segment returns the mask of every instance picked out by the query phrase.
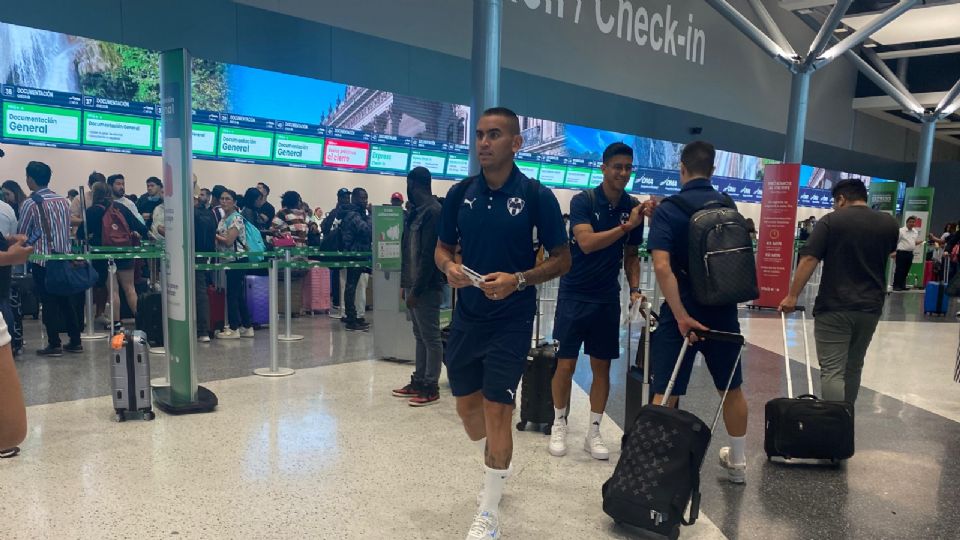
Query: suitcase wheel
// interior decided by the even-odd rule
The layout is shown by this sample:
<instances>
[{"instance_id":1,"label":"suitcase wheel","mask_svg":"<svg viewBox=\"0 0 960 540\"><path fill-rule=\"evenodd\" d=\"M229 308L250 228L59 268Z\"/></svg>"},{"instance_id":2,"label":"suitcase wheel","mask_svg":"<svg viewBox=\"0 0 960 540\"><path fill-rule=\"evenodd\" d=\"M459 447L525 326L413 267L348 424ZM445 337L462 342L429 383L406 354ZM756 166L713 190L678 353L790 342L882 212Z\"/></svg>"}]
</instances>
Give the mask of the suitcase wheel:
<instances>
[{"instance_id":1,"label":"suitcase wheel","mask_svg":"<svg viewBox=\"0 0 960 540\"><path fill-rule=\"evenodd\" d=\"M542 432L546 435L551 435L552 431L552 426L551 424L547 424L542 428Z\"/></svg>"},{"instance_id":2,"label":"suitcase wheel","mask_svg":"<svg viewBox=\"0 0 960 540\"><path fill-rule=\"evenodd\" d=\"M525 421L521 421L516 425L516 429L519 431L525 431L527 422Z\"/></svg>"},{"instance_id":3,"label":"suitcase wheel","mask_svg":"<svg viewBox=\"0 0 960 540\"><path fill-rule=\"evenodd\" d=\"M120 422L124 422L126 418L123 412L116 412L115 417L115 418L118 423Z\"/></svg>"},{"instance_id":4,"label":"suitcase wheel","mask_svg":"<svg viewBox=\"0 0 960 540\"><path fill-rule=\"evenodd\" d=\"M143 419L149 421L154 420L155 418L155 413L151 411L147 411L143 413Z\"/></svg>"}]
</instances>

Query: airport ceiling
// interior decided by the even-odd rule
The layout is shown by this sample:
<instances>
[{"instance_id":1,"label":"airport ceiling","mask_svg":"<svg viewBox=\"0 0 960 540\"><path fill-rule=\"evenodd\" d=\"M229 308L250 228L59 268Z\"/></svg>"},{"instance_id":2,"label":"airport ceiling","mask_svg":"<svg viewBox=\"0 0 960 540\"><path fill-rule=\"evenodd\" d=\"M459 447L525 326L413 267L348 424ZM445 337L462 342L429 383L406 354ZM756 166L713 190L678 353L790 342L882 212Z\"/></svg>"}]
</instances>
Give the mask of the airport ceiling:
<instances>
[{"instance_id":1,"label":"airport ceiling","mask_svg":"<svg viewBox=\"0 0 960 540\"><path fill-rule=\"evenodd\" d=\"M923 107L934 108L960 78L960 0L923 0L914 7L871 36L857 52L868 63L883 62ZM920 122L915 116L906 113L876 85L861 73L858 80L853 108L891 122L918 129ZM860 28L874 16L897 4L898 0L854 0L835 34L839 40ZM827 0L780 0L781 7L792 12L809 24L821 25L836 2ZM937 138L960 145L960 113L955 113L937 123Z\"/></svg>"}]
</instances>

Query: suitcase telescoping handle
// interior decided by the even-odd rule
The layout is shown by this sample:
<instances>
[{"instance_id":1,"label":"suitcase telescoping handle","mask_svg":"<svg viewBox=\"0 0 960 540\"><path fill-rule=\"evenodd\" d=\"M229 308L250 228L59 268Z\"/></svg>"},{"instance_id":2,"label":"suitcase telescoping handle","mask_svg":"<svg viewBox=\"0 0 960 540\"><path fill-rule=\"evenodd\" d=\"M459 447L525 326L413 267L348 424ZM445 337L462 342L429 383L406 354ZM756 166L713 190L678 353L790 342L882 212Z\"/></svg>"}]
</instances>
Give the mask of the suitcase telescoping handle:
<instances>
[{"instance_id":1,"label":"suitcase telescoping handle","mask_svg":"<svg viewBox=\"0 0 960 540\"><path fill-rule=\"evenodd\" d=\"M800 312L801 316L801 323L804 351L806 374L808 389L807 395L814 395L811 366L810 360L806 325L805 306L796 306L794 310ZM788 399L794 398L792 378L790 367L788 338L787 337L786 314L781 311L781 318L782 334L784 346L784 361L787 384Z\"/></svg>"},{"instance_id":2,"label":"suitcase telescoping handle","mask_svg":"<svg viewBox=\"0 0 960 540\"><path fill-rule=\"evenodd\" d=\"M735 344L739 347L737 358L731 370L713 421L711 425L711 433L715 430L721 414L733 378L741 360L745 340L742 334L710 330L698 330L694 332L701 340L711 340ZM690 345L688 335L683 338L683 343L665 392L661 405L669 407L669 400L685 355Z\"/></svg>"}]
</instances>

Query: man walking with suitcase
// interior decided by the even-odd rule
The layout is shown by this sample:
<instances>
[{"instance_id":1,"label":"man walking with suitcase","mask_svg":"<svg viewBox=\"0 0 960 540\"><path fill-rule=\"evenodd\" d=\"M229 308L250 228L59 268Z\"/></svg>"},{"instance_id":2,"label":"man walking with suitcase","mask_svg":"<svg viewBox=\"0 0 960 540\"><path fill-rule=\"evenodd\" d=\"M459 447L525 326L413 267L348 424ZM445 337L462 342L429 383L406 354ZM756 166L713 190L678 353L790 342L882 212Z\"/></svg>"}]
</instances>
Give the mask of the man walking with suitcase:
<instances>
[{"instance_id":1,"label":"man walking with suitcase","mask_svg":"<svg viewBox=\"0 0 960 540\"><path fill-rule=\"evenodd\" d=\"M620 291L619 278L620 267L625 271L629 285L631 303L642 300L639 287L640 271L638 247L643 241L643 214L652 212L650 203L641 203L624 191L633 171L633 148L621 142L608 145L603 154L603 180L602 185L573 196L570 207L571 238L570 247L572 263L570 272L561 278L554 324L554 337L559 343L557 368L552 384L555 418L548 447L549 454L560 457L566 454L567 416L573 377L582 344L589 357L593 376L590 393L591 415L583 449L597 460L609 459L609 452L600 434L600 425L609 395L611 361L619 356Z\"/></svg>"},{"instance_id":2,"label":"man walking with suitcase","mask_svg":"<svg viewBox=\"0 0 960 540\"><path fill-rule=\"evenodd\" d=\"M526 365L536 307L535 285L557 277L569 270L570 256L558 202L550 190L524 176L513 162L523 143L518 116L507 108L492 108L481 114L476 127L476 145L481 174L463 180L448 191L442 208L438 242L434 262L446 274L449 285L460 290L445 356L450 385L466 432L472 441L485 441L485 478L482 502L466 538L470 539L494 539L500 536L499 503L510 468L512 453L512 416L517 388ZM540 242L551 256L538 267L532 243L534 227ZM462 264L455 262L456 246L462 247Z\"/></svg>"},{"instance_id":3,"label":"man walking with suitcase","mask_svg":"<svg viewBox=\"0 0 960 540\"><path fill-rule=\"evenodd\" d=\"M723 196L711 185L710 178L714 172L715 149L711 143L697 141L684 146L681 155L680 173L681 191L676 195L683 203L675 204L664 201L653 215L648 242L659 286L665 298L660 314L659 328L652 334L650 350L654 403L661 404L684 340L688 337L694 345L689 347L680 368L669 405L674 405L678 396L685 395L697 350L703 354L717 389L721 394L730 380L729 391L723 406L724 422L732 444L720 449L720 464L728 471L728 479L734 483L744 483L746 466L745 446L748 412L747 403L741 389L742 373L738 360L740 347L732 343L721 341L698 341L696 330L714 330L739 334L740 330L736 303L719 306L705 306L696 300L689 274L688 240L691 216L681 204L698 209L709 203L723 200Z\"/></svg>"},{"instance_id":4,"label":"man walking with suitcase","mask_svg":"<svg viewBox=\"0 0 960 540\"><path fill-rule=\"evenodd\" d=\"M795 309L800 294L819 263L824 264L820 285L814 308L816 349L821 369L822 398L827 401L846 401L852 404L857 400L865 355L879 321L885 299L885 268L890 255L897 248L900 235L896 221L891 215L869 208L867 189L860 180L847 179L833 187L834 211L820 220L800 253L800 258L789 293L780 304L780 310L789 314Z\"/></svg>"}]
</instances>

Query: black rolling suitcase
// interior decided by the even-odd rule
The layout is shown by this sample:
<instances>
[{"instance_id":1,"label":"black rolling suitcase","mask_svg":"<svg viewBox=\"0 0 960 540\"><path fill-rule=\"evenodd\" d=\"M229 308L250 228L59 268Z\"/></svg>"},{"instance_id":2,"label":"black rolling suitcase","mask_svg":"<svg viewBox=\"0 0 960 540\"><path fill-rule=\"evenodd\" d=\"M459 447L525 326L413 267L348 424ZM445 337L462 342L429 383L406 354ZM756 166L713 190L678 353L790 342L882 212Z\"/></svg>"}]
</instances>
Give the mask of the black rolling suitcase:
<instances>
[{"instance_id":1,"label":"black rolling suitcase","mask_svg":"<svg viewBox=\"0 0 960 540\"><path fill-rule=\"evenodd\" d=\"M131 418L140 418L146 420L153 420L155 416L152 410L152 396L151 392L149 354L146 336L142 331L127 331L113 336L111 342L111 378L112 398L117 421L122 422Z\"/></svg>"},{"instance_id":2,"label":"black rolling suitcase","mask_svg":"<svg viewBox=\"0 0 960 540\"><path fill-rule=\"evenodd\" d=\"M141 331L145 332L149 345L155 347L164 346L163 326L162 315L162 298L161 293L151 290L139 296L135 320L136 328Z\"/></svg>"},{"instance_id":3,"label":"black rolling suitcase","mask_svg":"<svg viewBox=\"0 0 960 540\"><path fill-rule=\"evenodd\" d=\"M621 456L611 478L602 486L603 510L619 524L628 524L674 539L678 537L680 526L694 524L699 516L700 493L699 488L701 466L718 420L740 357L738 355L711 427L688 411L656 405L644 405L622 438ZM742 348L744 341L743 335L712 331L697 333L703 338L737 343ZM668 401L689 344L685 339L664 396L664 403ZM683 516L689 503L689 519Z\"/></svg>"},{"instance_id":4,"label":"black rolling suitcase","mask_svg":"<svg viewBox=\"0 0 960 540\"><path fill-rule=\"evenodd\" d=\"M652 398L650 391L650 339L657 316L652 310L651 304L645 302L641 307L641 311L645 316L645 322L638 343L635 358L632 352L632 319L628 319L627 342L627 373L625 389L625 408L624 425L628 426L632 424L642 407L650 403Z\"/></svg>"},{"instance_id":5,"label":"black rolling suitcase","mask_svg":"<svg viewBox=\"0 0 960 540\"><path fill-rule=\"evenodd\" d=\"M521 395L520 420L516 426L517 430L524 431L530 425L548 435L550 434L554 419L554 407L552 397L552 380L557 367L557 345L549 340L539 342L541 314L540 298L538 289L538 300L536 320L532 342L533 345L528 354L526 367L521 382Z\"/></svg>"},{"instance_id":6,"label":"black rolling suitcase","mask_svg":"<svg viewBox=\"0 0 960 540\"><path fill-rule=\"evenodd\" d=\"M20 316L30 316L36 320L39 315L39 303L35 293L33 278L32 274L16 274L12 276L11 289L11 304L15 311L19 309Z\"/></svg>"},{"instance_id":7,"label":"black rolling suitcase","mask_svg":"<svg viewBox=\"0 0 960 540\"><path fill-rule=\"evenodd\" d=\"M802 329L808 387L808 393L794 398L790 368L785 313L781 315L788 397L769 400L765 407L765 431L764 446L768 459L773 457L830 460L834 462L854 456L854 407L851 403L820 400L814 395L807 339L805 314L802 307L797 307L802 316Z\"/></svg>"}]
</instances>

